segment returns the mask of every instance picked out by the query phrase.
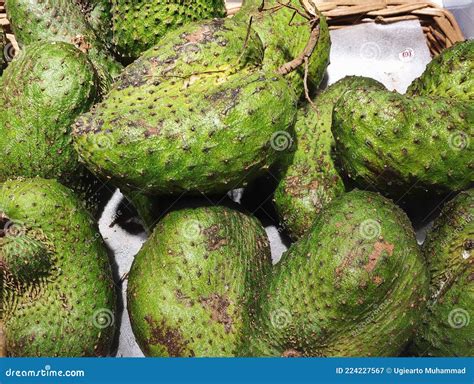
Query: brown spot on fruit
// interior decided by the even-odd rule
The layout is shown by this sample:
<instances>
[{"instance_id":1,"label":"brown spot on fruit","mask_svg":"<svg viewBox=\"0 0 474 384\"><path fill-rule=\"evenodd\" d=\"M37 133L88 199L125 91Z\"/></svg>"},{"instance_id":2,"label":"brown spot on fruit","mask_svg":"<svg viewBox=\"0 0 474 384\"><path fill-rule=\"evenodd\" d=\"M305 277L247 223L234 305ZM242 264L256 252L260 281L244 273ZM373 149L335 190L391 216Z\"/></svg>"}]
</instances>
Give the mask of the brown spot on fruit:
<instances>
[{"instance_id":1,"label":"brown spot on fruit","mask_svg":"<svg viewBox=\"0 0 474 384\"><path fill-rule=\"evenodd\" d=\"M379 259L384 251L390 256L393 254L394 245L393 244L381 241L379 241L374 244L374 248L373 252L369 255L369 261L365 267L365 268L367 272L371 272L375 267Z\"/></svg>"},{"instance_id":2,"label":"brown spot on fruit","mask_svg":"<svg viewBox=\"0 0 474 384\"><path fill-rule=\"evenodd\" d=\"M185 306L190 307L194 304L193 303L192 300L179 289L178 288L175 292L175 297L176 297L178 301L182 302Z\"/></svg>"},{"instance_id":3,"label":"brown spot on fruit","mask_svg":"<svg viewBox=\"0 0 474 384\"><path fill-rule=\"evenodd\" d=\"M169 356L174 357L179 357L185 355L186 349L188 342L184 340L179 330L170 327L162 320L160 324L159 324L153 319L151 315L148 315L144 317L148 325L149 323L151 336L148 340L148 344L153 345L162 345L166 347Z\"/></svg>"},{"instance_id":4,"label":"brown spot on fruit","mask_svg":"<svg viewBox=\"0 0 474 384\"><path fill-rule=\"evenodd\" d=\"M378 276L375 276L373 280L374 284L376 284L378 286L382 284L383 283L383 279L382 277L377 275Z\"/></svg>"},{"instance_id":5,"label":"brown spot on fruit","mask_svg":"<svg viewBox=\"0 0 474 384\"><path fill-rule=\"evenodd\" d=\"M206 298L201 298L200 303L207 309L211 310L211 316L212 320L224 325L225 332L229 334L232 330L233 321L227 310L230 304L230 302L227 298L217 294L213 294Z\"/></svg>"},{"instance_id":6,"label":"brown spot on fruit","mask_svg":"<svg viewBox=\"0 0 474 384\"><path fill-rule=\"evenodd\" d=\"M360 253L360 248L356 248L352 250L351 250L349 254L345 257L339 266L338 266L335 271L337 279L341 276L343 271L353 264L354 260L357 258Z\"/></svg>"},{"instance_id":7,"label":"brown spot on fruit","mask_svg":"<svg viewBox=\"0 0 474 384\"><path fill-rule=\"evenodd\" d=\"M210 251L214 251L227 244L227 240L224 238L219 236L219 226L217 225L213 225L205 230L204 231L205 236L206 234L207 240L207 249Z\"/></svg>"},{"instance_id":8,"label":"brown spot on fruit","mask_svg":"<svg viewBox=\"0 0 474 384\"><path fill-rule=\"evenodd\" d=\"M82 35L77 35L71 39L71 43L77 47L80 51L87 54L90 48L91 48L91 44L87 42L84 36Z\"/></svg>"},{"instance_id":9,"label":"brown spot on fruit","mask_svg":"<svg viewBox=\"0 0 474 384\"><path fill-rule=\"evenodd\" d=\"M185 36L186 41L190 42L191 43L196 43L201 41L204 40L205 33L209 31L209 27L208 26L204 26L204 27L197 30Z\"/></svg>"}]
</instances>

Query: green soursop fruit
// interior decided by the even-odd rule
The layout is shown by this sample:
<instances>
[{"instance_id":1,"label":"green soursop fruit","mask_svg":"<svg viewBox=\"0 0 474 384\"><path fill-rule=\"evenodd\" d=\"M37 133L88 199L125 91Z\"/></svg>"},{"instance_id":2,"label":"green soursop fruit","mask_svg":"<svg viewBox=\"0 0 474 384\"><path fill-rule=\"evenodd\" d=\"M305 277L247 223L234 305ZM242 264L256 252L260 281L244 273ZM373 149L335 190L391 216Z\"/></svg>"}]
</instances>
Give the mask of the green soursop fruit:
<instances>
[{"instance_id":1,"label":"green soursop fruit","mask_svg":"<svg viewBox=\"0 0 474 384\"><path fill-rule=\"evenodd\" d=\"M242 346L248 337L250 318L254 313L256 297L271 266L269 243L264 230L256 219L228 208L214 206L174 211L159 222L153 233L136 257L129 275L127 295L128 309L134 333L141 348L147 356L238 356L242 354Z\"/></svg>"},{"instance_id":2,"label":"green soursop fruit","mask_svg":"<svg viewBox=\"0 0 474 384\"><path fill-rule=\"evenodd\" d=\"M111 270L105 246L96 227L91 220L88 213L80 207L80 203L70 191L55 181L36 178L11 181L0 184L0 266L2 290L2 301L0 325L1 344L5 346L7 356L98 356L108 354L114 331L115 296Z\"/></svg>"},{"instance_id":3,"label":"green soursop fruit","mask_svg":"<svg viewBox=\"0 0 474 384\"><path fill-rule=\"evenodd\" d=\"M308 105L299 110L295 127L295 136L293 140L288 139L286 147L281 148L285 150L284 167L284 173L275 191L274 203L284 225L291 237L296 239L300 237L308 230L319 213L332 199L342 194L345 189L341 178L338 173L332 157L334 142L331 130L332 120L332 111L335 103L346 90L360 88L385 89L382 84L373 79L353 76L349 76L332 85L316 98L312 106Z\"/></svg>"},{"instance_id":4,"label":"green soursop fruit","mask_svg":"<svg viewBox=\"0 0 474 384\"><path fill-rule=\"evenodd\" d=\"M430 298L423 322L415 339L415 350L417 354L426 356L472 356L474 349L474 267L472 255L472 251L474 244L474 189L461 193L445 206L440 217L435 221L434 226L424 245L425 256L428 261L431 274Z\"/></svg>"},{"instance_id":5,"label":"green soursop fruit","mask_svg":"<svg viewBox=\"0 0 474 384\"><path fill-rule=\"evenodd\" d=\"M174 0L163 2L159 1L153 2L141 0L137 1L125 0L112 0L113 30L113 41L117 50L123 57L132 61L137 58L145 51L161 41L162 37L168 32L190 22L217 17L223 17L225 13L225 2L221 0L208 0L180 1Z\"/></svg>"},{"instance_id":6,"label":"green soursop fruit","mask_svg":"<svg viewBox=\"0 0 474 384\"><path fill-rule=\"evenodd\" d=\"M98 78L93 66L86 55L70 44L59 42L52 43L36 43L29 46L9 66L2 78L2 87L4 91L0 96L0 153L2 157L0 164L0 182L14 177L41 177L49 179L56 179L73 190L82 199L93 216L98 217L105 195L111 195L112 191L80 164L72 142L71 125L79 114L88 110L98 97Z\"/></svg>"},{"instance_id":7,"label":"green soursop fruit","mask_svg":"<svg viewBox=\"0 0 474 384\"><path fill-rule=\"evenodd\" d=\"M96 67L101 79L101 85L105 92L109 86L113 77L120 73L121 67L106 50L105 44L96 34L87 21L79 6L74 1L54 0L6 0L7 15L12 26L13 31L20 44L26 46L39 41L60 41L73 44L88 55Z\"/></svg>"},{"instance_id":8,"label":"green soursop fruit","mask_svg":"<svg viewBox=\"0 0 474 384\"><path fill-rule=\"evenodd\" d=\"M357 90L345 92L334 108L332 129L336 142L337 151L344 172L359 185L365 188L373 188L385 194L395 197L399 197L407 193L443 193L465 189L474 179L473 147L468 144L473 138L474 108L472 104L452 99L421 97L407 97L394 92L357 89Z\"/></svg>"},{"instance_id":9,"label":"green soursop fruit","mask_svg":"<svg viewBox=\"0 0 474 384\"><path fill-rule=\"evenodd\" d=\"M396 356L403 350L418 325L428 292L428 281L427 270L409 221L405 214L390 201L374 193L355 190L336 199L318 216L310 232L290 247L274 270L261 293L254 327L254 337L249 346L251 355L264 356Z\"/></svg>"},{"instance_id":10,"label":"green soursop fruit","mask_svg":"<svg viewBox=\"0 0 474 384\"><path fill-rule=\"evenodd\" d=\"M215 19L208 21L188 24L167 34L166 38L158 45L147 51L139 58L125 69L115 83L113 88L121 90L146 85L158 85L167 81L172 81L175 85L187 87L198 80L217 77L216 82L222 82L228 76L243 70L260 66L264 56L264 48L260 39L254 30L248 30L246 25L233 19Z\"/></svg>"},{"instance_id":11,"label":"green soursop fruit","mask_svg":"<svg viewBox=\"0 0 474 384\"><path fill-rule=\"evenodd\" d=\"M248 35L246 25L227 20L206 22L185 27L171 36L171 43L151 50L128 68L104 101L78 119L73 132L77 149L84 163L97 175L111 180L122 188L139 190L149 194L172 194L187 191L198 193L220 193L244 185L270 167L280 157L273 144L275 137L292 129L296 112L296 97L283 77L275 73L260 70L258 65L261 61L261 43L252 32Z\"/></svg>"},{"instance_id":12,"label":"green soursop fruit","mask_svg":"<svg viewBox=\"0 0 474 384\"><path fill-rule=\"evenodd\" d=\"M70 44L60 42L52 43L41 42L30 45L9 66L2 77L3 91L0 96L0 150L2 157L0 164L0 181L16 176L66 179L75 174L79 164L72 142L70 127L79 114L88 110L98 97L98 79L93 66L85 54Z\"/></svg>"},{"instance_id":13,"label":"green soursop fruit","mask_svg":"<svg viewBox=\"0 0 474 384\"><path fill-rule=\"evenodd\" d=\"M245 1L240 11L234 17L248 24L252 18L251 26L258 34L264 43L265 53L264 68L268 70L276 70L281 66L299 56L303 51L309 40L310 28L308 20L293 10L284 6L276 0L268 0L264 2L264 9L260 10L262 0ZM326 68L329 64L330 46L330 36L326 18L320 13L318 42L309 60L308 73L308 82L310 87L315 88L320 84L324 76ZM288 80L293 84L298 95L302 95L305 68L303 64L293 72L287 75ZM299 1L289 0L288 4L304 13L303 9Z\"/></svg>"},{"instance_id":14,"label":"green soursop fruit","mask_svg":"<svg viewBox=\"0 0 474 384\"><path fill-rule=\"evenodd\" d=\"M444 51L430 62L421 77L415 80L410 86L407 92L409 94L427 96L454 98L460 100L472 101L474 98L474 40L467 41L458 43Z\"/></svg>"}]
</instances>

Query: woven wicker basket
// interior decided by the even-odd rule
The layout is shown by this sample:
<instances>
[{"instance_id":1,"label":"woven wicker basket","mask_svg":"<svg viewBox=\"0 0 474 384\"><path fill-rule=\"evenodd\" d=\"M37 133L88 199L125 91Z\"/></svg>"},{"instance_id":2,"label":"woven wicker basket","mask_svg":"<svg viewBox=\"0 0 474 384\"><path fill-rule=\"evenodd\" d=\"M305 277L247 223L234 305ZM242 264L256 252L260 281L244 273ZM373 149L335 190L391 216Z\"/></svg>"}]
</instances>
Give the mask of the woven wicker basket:
<instances>
[{"instance_id":1,"label":"woven wicker basket","mask_svg":"<svg viewBox=\"0 0 474 384\"><path fill-rule=\"evenodd\" d=\"M331 29L345 28L355 24L368 23L373 22L383 24L392 23L407 20L419 20L425 34L430 51L433 56L439 54L442 50L451 46L458 41L463 41L464 37L453 15L448 11L428 1L412 0L329 0L313 0L317 7L327 18ZM15 51L19 51L18 45L11 31L4 9L4 0L0 0L0 25L7 31L7 36ZM231 5L228 10L230 15L238 11L239 6Z\"/></svg>"}]
</instances>

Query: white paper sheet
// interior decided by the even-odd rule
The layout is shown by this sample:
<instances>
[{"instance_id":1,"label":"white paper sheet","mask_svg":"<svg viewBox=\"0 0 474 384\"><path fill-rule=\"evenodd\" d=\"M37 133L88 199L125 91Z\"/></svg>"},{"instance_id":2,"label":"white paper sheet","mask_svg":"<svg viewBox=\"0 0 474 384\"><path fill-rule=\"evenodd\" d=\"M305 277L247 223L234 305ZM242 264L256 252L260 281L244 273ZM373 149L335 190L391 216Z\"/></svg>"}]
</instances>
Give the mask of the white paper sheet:
<instances>
[{"instance_id":1,"label":"white paper sheet","mask_svg":"<svg viewBox=\"0 0 474 384\"><path fill-rule=\"evenodd\" d=\"M328 69L328 83L331 84L348 75L355 75L371 77L381 82L389 89L404 93L411 82L422 73L431 58L429 50L419 22L415 20L384 25L372 23L362 24L337 30L331 32L332 45L331 54L331 63Z\"/></svg>"}]
</instances>

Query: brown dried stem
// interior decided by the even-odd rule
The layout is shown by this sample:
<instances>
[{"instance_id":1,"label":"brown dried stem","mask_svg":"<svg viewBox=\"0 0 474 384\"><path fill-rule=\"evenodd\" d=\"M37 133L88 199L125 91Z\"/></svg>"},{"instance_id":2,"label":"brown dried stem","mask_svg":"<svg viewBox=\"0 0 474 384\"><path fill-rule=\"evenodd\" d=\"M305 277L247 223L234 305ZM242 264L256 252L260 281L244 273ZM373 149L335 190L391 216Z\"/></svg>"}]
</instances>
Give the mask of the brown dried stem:
<instances>
[{"instance_id":1,"label":"brown dried stem","mask_svg":"<svg viewBox=\"0 0 474 384\"><path fill-rule=\"evenodd\" d=\"M310 58L318 42L319 38L319 25L311 30L310 37L302 53L298 56L292 60L282 65L277 71L280 75L286 75L301 66L306 60Z\"/></svg>"}]
</instances>

